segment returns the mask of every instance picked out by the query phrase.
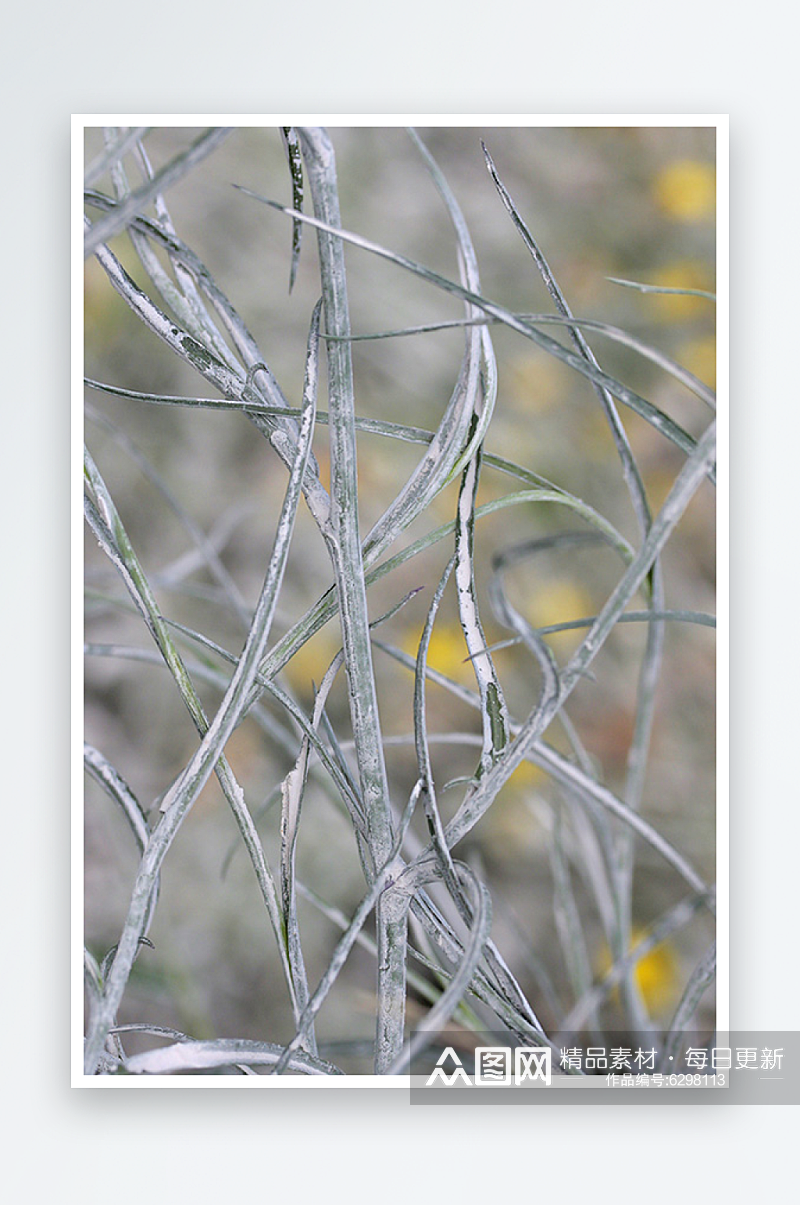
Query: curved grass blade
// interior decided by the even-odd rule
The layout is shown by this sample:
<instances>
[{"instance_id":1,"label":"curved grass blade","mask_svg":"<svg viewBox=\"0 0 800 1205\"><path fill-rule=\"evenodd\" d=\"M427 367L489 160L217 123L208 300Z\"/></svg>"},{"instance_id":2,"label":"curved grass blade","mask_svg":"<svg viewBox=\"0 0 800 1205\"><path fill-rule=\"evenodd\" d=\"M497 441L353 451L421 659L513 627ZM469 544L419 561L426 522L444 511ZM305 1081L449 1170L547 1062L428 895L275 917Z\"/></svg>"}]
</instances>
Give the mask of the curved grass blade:
<instances>
[{"instance_id":1,"label":"curved grass blade","mask_svg":"<svg viewBox=\"0 0 800 1205\"><path fill-rule=\"evenodd\" d=\"M511 604L504 586L503 576L509 561L517 559L519 549L511 549L506 552L494 555L492 563L492 577L489 584L489 595L498 620L505 626L515 632L537 661L542 675L542 682L537 710L543 712L553 707L560 691L559 669L551 650L527 621Z\"/></svg>"},{"instance_id":2,"label":"curved grass blade","mask_svg":"<svg viewBox=\"0 0 800 1205\"><path fill-rule=\"evenodd\" d=\"M281 892L288 953L299 1008L302 1013L308 1002L308 984L297 916L295 885L295 852L302 802L308 770L309 750L308 738L304 738L295 765L282 783L281 844L280 864L281 868ZM316 1055L317 1049L313 1026L309 1026L304 1038L305 1049Z\"/></svg>"},{"instance_id":3,"label":"curved grass blade","mask_svg":"<svg viewBox=\"0 0 800 1205\"><path fill-rule=\"evenodd\" d=\"M334 567L357 760L370 834L371 848L376 867L384 862L391 844L391 821L369 636L369 626L361 544L358 529L358 500L353 373L350 353L346 343L328 349L328 383L330 414L331 504L329 545ZM304 128L299 131L314 206L334 228L340 220L333 148L324 130ZM342 335L349 335L349 314L342 242L321 234L319 244L326 328Z\"/></svg>"},{"instance_id":4,"label":"curved grass blade","mask_svg":"<svg viewBox=\"0 0 800 1205\"><path fill-rule=\"evenodd\" d=\"M293 210L237 184L242 192L290 217L302 220L331 236L370 252L411 272L442 290L471 303L538 345L549 354L557 358L590 380L606 389L613 397L636 412L687 455L693 451L696 441L684 430L658 408L631 389L527 323L505 308L426 268L405 256L391 251L372 241ZM708 466L707 475L711 481L715 482L715 465Z\"/></svg>"},{"instance_id":5,"label":"curved grass blade","mask_svg":"<svg viewBox=\"0 0 800 1205\"><path fill-rule=\"evenodd\" d=\"M716 629L716 618L708 613L685 610L626 611L619 616L617 623L652 622L658 620L689 623ZM568 621L541 626L533 630L542 636L565 631L576 630L590 627L598 620L596 615ZM489 651L494 652L522 643L522 637L514 637L506 640L494 642L489 647Z\"/></svg>"},{"instance_id":6,"label":"curved grass blade","mask_svg":"<svg viewBox=\"0 0 800 1205\"><path fill-rule=\"evenodd\" d=\"M556 1039L579 1032L592 1012L602 1004L619 984L653 949L690 922L706 904L706 895L693 895L670 908L661 918L649 926L629 952L616 962L598 983L594 984L563 1018L560 1024L560 1034Z\"/></svg>"},{"instance_id":7,"label":"curved grass blade","mask_svg":"<svg viewBox=\"0 0 800 1205\"><path fill-rule=\"evenodd\" d=\"M527 1039L539 1041L543 1034L542 1028L521 992L494 986L480 969L472 989L476 996L496 1012L503 1022ZM412 901L412 909L420 909L433 937L451 963L457 963L463 955L463 950L447 926L435 912L423 898ZM116 655L164 667L164 663L155 651L117 646L88 645L85 651L99 655ZM274 720L258 706L249 713L280 746L294 756L296 752L296 744L288 734L276 727ZM224 691L229 680L205 665L191 663L191 672L197 679L206 681ZM341 930L347 929L349 921L341 912L326 905L326 913ZM439 994L426 982L427 993L416 983L424 998L437 999ZM298 891L318 905L318 898L298 881ZM355 941L374 952L376 948L360 933ZM467 691L467 701L480 708L479 697ZM466 733L464 739L480 745L480 736ZM302 727L302 713L296 708L290 712ZM233 663L236 658L220 649L220 655ZM434 681L440 677L428 667L426 675ZM397 741L387 736L385 743L389 745ZM431 963L431 967L438 975L442 970ZM292 706L291 700L286 696L285 705ZM415 957L421 958L417 951L409 950ZM406 659L413 669L414 659ZM318 751L324 756L327 752L323 747ZM199 640L206 639L189 632ZM400 659L406 658L406 654L399 654ZM276 697L285 701L279 692ZM308 724L308 733L314 732ZM309 737L313 744L315 734Z\"/></svg>"},{"instance_id":8,"label":"curved grass blade","mask_svg":"<svg viewBox=\"0 0 800 1205\"><path fill-rule=\"evenodd\" d=\"M490 452L482 452L484 465L545 491L539 497L539 501L559 501L572 508L589 523L607 536L612 544L628 561L634 556L632 547L609 522L585 501L526 468ZM277 415L298 416L301 411L291 408L274 408L244 400L196 398L150 394L94 381L85 377L85 385L118 396L155 404L196 406L202 408L229 410L233 409L273 416ZM386 421L356 416L355 423L358 430L412 442L429 443L435 435L427 430ZM476 518L513 502L502 499L475 509ZM456 529L453 523L437 530L437 538L442 538ZM378 558L371 547L365 550L365 561L369 566ZM331 416L325 411L317 411L317 423L327 425ZM508 495L516 501L535 500L533 495ZM368 575L369 582L376 579Z\"/></svg>"},{"instance_id":9,"label":"curved grass blade","mask_svg":"<svg viewBox=\"0 0 800 1205\"><path fill-rule=\"evenodd\" d=\"M698 443L696 451L688 458L639 552L611 595L596 621L561 675L561 682L558 694L547 707L534 709L501 758L464 801L448 827L448 842L451 849L473 826L490 805L497 792L523 758L527 744L540 736L591 664L627 603L646 577L655 559L659 555L715 458L715 426L713 422Z\"/></svg>"},{"instance_id":10,"label":"curved grass blade","mask_svg":"<svg viewBox=\"0 0 800 1205\"><path fill-rule=\"evenodd\" d=\"M347 341L327 345L330 422L331 500L328 546L334 570L359 780L365 808L373 873L386 863L392 844L392 816L370 640L364 563L358 520L358 471L356 447L355 403L351 348ZM402 1017L405 1001L405 921L392 919L390 901L379 901L376 916L379 946L375 1070L380 1075L402 1041ZM298 131L315 211L334 232L341 225L334 149L325 129L304 126ZM350 324L343 242L320 230L318 244L326 329L340 336L349 336Z\"/></svg>"},{"instance_id":11,"label":"curved grass blade","mask_svg":"<svg viewBox=\"0 0 800 1205\"><path fill-rule=\"evenodd\" d=\"M668 355L623 329L602 321L571 316L567 318L561 314L520 313L515 314L519 319L531 325L561 325L591 331L629 348L673 377L708 405L711 410L716 410L716 394L696 376ZM445 320L390 330L350 335L350 342L361 342L402 337L460 327L471 324L500 324L500 320L483 314L478 318ZM335 336L322 335L328 340Z\"/></svg>"},{"instance_id":12,"label":"curved grass blade","mask_svg":"<svg viewBox=\"0 0 800 1205\"><path fill-rule=\"evenodd\" d=\"M399 853L422 789L422 783L418 780L410 795L399 824L398 831L386 864L378 870L367 892L358 906L346 930L338 942L325 973L307 1005L298 1023L296 1035L284 1049L273 1074L280 1074L289 1065L289 1061L302 1044L304 1035L331 989L368 917L385 891L394 886L397 878L405 868L405 864L399 860Z\"/></svg>"},{"instance_id":13,"label":"curved grass blade","mask_svg":"<svg viewBox=\"0 0 800 1205\"><path fill-rule=\"evenodd\" d=\"M121 809L136 839L140 852L144 850L149 838L149 823L138 800L120 774L98 750L84 742L84 767L89 774Z\"/></svg>"},{"instance_id":14,"label":"curved grass blade","mask_svg":"<svg viewBox=\"0 0 800 1205\"><path fill-rule=\"evenodd\" d=\"M327 776L320 775L322 785L328 790L333 801L341 804L355 825L357 836L363 829L363 811L351 779L319 740L308 719L290 696L278 688L274 682L263 685L287 711L310 741ZM257 703L247 713L276 744L293 758L297 757L297 741L293 734ZM88 644L85 648L86 655L113 656L146 663L158 667L164 667L164 661L155 650L115 645ZM187 662L193 677L214 686L224 694L231 680L209 664ZM219 646L189 629L173 623L178 630L183 632L195 642L211 649L234 666L237 659ZM314 771L318 768L313 763L310 770Z\"/></svg>"},{"instance_id":15,"label":"curved grass blade","mask_svg":"<svg viewBox=\"0 0 800 1205\"><path fill-rule=\"evenodd\" d=\"M86 234L84 242L84 256L88 257L107 241L126 227L137 212L144 207L157 194L162 193L175 184L217 147L232 131L230 127L207 130L186 150L175 157L157 173L150 181L128 197L125 202L104 218L99 219Z\"/></svg>"},{"instance_id":16,"label":"curved grass blade","mask_svg":"<svg viewBox=\"0 0 800 1205\"><path fill-rule=\"evenodd\" d=\"M141 126L130 128L119 134L113 141L106 145L103 151L99 152L86 168L84 176L84 184L87 188L94 183L108 170L120 162L125 155L150 132L150 127Z\"/></svg>"},{"instance_id":17,"label":"curved grass blade","mask_svg":"<svg viewBox=\"0 0 800 1205\"><path fill-rule=\"evenodd\" d=\"M275 1044L244 1039L222 1039L199 1041L189 1039L159 1049L128 1056L123 1067L130 1074L178 1074L190 1071L208 1070L241 1064L249 1066L273 1066L278 1062L283 1048ZM302 1051L294 1053L286 1069L311 1075L333 1076L344 1074L333 1064Z\"/></svg>"},{"instance_id":18,"label":"curved grass blade","mask_svg":"<svg viewBox=\"0 0 800 1205\"><path fill-rule=\"evenodd\" d=\"M275 544L244 651L216 716L204 733L200 746L184 772L169 791L162 804L163 816L144 853L117 951L106 984L102 1004L96 1011L86 1045L85 1056L87 1074L93 1072L126 985L142 933L144 921L160 865L182 821L219 760L225 743L237 722L268 638L278 593L282 579L313 431L316 390L319 317L320 307L318 302L312 321L304 397L305 413L300 432L298 457L293 467L276 533ZM99 492L99 476L89 461L87 473L97 496ZM241 812L246 812L242 789L236 784L233 792ZM271 914L275 911L274 885L269 877ZM113 525L113 515L107 513L105 518Z\"/></svg>"},{"instance_id":19,"label":"curved grass blade","mask_svg":"<svg viewBox=\"0 0 800 1205\"><path fill-rule=\"evenodd\" d=\"M165 248L174 264L183 266L199 284L219 315L248 371L242 378L239 368L231 368L227 357L220 358L212 351L213 339L207 345L178 328L136 284L107 246L98 248L95 253L114 288L147 326L167 343L170 348L215 386L229 401L255 402L252 407L244 406L253 423L269 440L290 471L294 462L297 446L297 424L292 416L275 418L258 403L263 401L256 387L256 369L266 381L266 395L276 411L286 411L288 404L277 381L262 357L256 342L244 323L205 266L191 250L157 223L137 216L131 222L132 227L149 235ZM327 492L320 482L318 467L312 452L303 490L310 510L322 531L329 520L330 504ZM107 209L114 208L110 199L95 193L87 193L87 201Z\"/></svg>"},{"instance_id":20,"label":"curved grass blade","mask_svg":"<svg viewBox=\"0 0 800 1205\"><path fill-rule=\"evenodd\" d=\"M481 393L474 396L468 449L463 458L465 462L459 491L457 509L455 576L460 621L483 703L482 718L484 737L479 774L489 768L506 743L508 715L501 684L486 645L479 614L473 567L475 505L480 474L482 445L492 416L497 394L496 362L487 326L479 327L483 368ZM464 285L476 293L481 290L476 256L463 215L442 172L414 130L408 131L421 154L446 205L457 233L461 252L461 274ZM468 322L476 312L468 303L465 308Z\"/></svg>"},{"instance_id":21,"label":"curved grass blade","mask_svg":"<svg viewBox=\"0 0 800 1205\"><path fill-rule=\"evenodd\" d=\"M464 951L464 957L445 990L431 1009L407 1046L400 1052L387 1070L387 1074L400 1074L434 1039L447 1024L462 1001L474 977L490 932L492 915L491 900L488 891L469 868L461 863L454 863L456 873L473 897L473 924ZM406 879L417 889L424 880L424 876L411 868L406 873ZM434 876L439 877L440 871L436 866Z\"/></svg>"},{"instance_id":22,"label":"curved grass blade","mask_svg":"<svg viewBox=\"0 0 800 1205\"><path fill-rule=\"evenodd\" d=\"M424 456L393 502L371 530L364 543L365 562L370 565L430 503L470 459L478 446L490 419L496 395L496 375L491 344L485 331L479 331L467 325L465 329L465 347L458 380L441 420ZM457 237L463 283L474 286L477 281L477 264L470 236L459 207L438 168L416 136L411 133L447 206ZM475 311L466 304L467 320ZM478 399L483 388L483 405ZM476 425L475 414L481 417Z\"/></svg>"},{"instance_id":23,"label":"curved grass blade","mask_svg":"<svg viewBox=\"0 0 800 1205\"><path fill-rule=\"evenodd\" d=\"M84 975L84 981L90 1000L90 1008L96 1007L100 1000L102 995L103 982L99 964L89 950L84 947L83 953Z\"/></svg>"},{"instance_id":24,"label":"curved grass blade","mask_svg":"<svg viewBox=\"0 0 800 1205\"><path fill-rule=\"evenodd\" d=\"M308 347L308 357L304 390L304 413L298 445L298 455L291 474L277 527L272 555L246 643L238 662L224 699L198 750L181 778L162 803L162 811L167 813L171 807L178 806L185 811L205 784L227 739L246 709L246 699L258 672L258 665L267 644L285 568L314 426L317 382L318 334L321 305L318 301L313 314Z\"/></svg>"},{"instance_id":25,"label":"curved grass blade","mask_svg":"<svg viewBox=\"0 0 800 1205\"><path fill-rule=\"evenodd\" d=\"M631 611L622 613L618 618L617 623L635 623L659 621L668 621L695 624L716 629L716 620L714 616L704 612L685 610L668 609L664 610ZM597 621L597 615L541 627L536 629L540 635L589 627Z\"/></svg>"},{"instance_id":26,"label":"curved grass blade","mask_svg":"<svg viewBox=\"0 0 800 1205\"><path fill-rule=\"evenodd\" d=\"M565 963L575 998L580 1000L587 993L592 981L591 965L582 920L571 882L570 871L564 846L564 821L561 809L556 808L553 837L549 847L554 886L553 907L556 931L560 941ZM599 1016L593 1011L587 1019L592 1029L592 1040L605 1046L605 1040L599 1025Z\"/></svg>"},{"instance_id":27,"label":"curved grass blade","mask_svg":"<svg viewBox=\"0 0 800 1205\"><path fill-rule=\"evenodd\" d=\"M663 650L663 628L651 625L648 629L646 647L640 670L634 733L629 750L625 797L630 806L639 807L644 783L644 776L655 704L655 693ZM601 403L615 443L632 504L642 535L646 535L652 519L640 473L633 457L628 439L608 390L595 383L595 391ZM539 270L560 314L567 320L573 318L569 306L547 262L498 175L486 145L482 144L488 168L503 202ZM632 851L624 836L618 872L619 940L617 954L622 955L629 941ZM631 979L624 984L624 993L632 1029L642 1032L646 1026L646 1017L642 1000ZM595 367L599 365L580 328L570 325L569 332L576 349L586 361ZM656 560L650 573L653 604L663 606L663 588L660 569Z\"/></svg>"},{"instance_id":28,"label":"curved grass blade","mask_svg":"<svg viewBox=\"0 0 800 1205\"><path fill-rule=\"evenodd\" d=\"M473 913L455 869L447 844L438 806L428 744L425 698L425 689L428 649L437 612L448 581L457 563L457 554L446 567L429 608L418 650L415 669L414 696L414 736L420 780L423 784L423 795L427 822L433 848L438 858L442 878L462 917L469 926L474 922ZM538 1026L539 1022L494 944L487 941L486 956L497 983L510 999L523 1009L530 1020ZM482 753L486 752L486 737L485 732L482 741ZM482 715L484 700L480 695ZM504 724L502 731L505 737L506 728Z\"/></svg>"},{"instance_id":29,"label":"curved grass blade","mask_svg":"<svg viewBox=\"0 0 800 1205\"><path fill-rule=\"evenodd\" d=\"M235 368L235 358L208 312L194 278L181 261L166 250L180 289L179 306L175 311L191 334L201 342L205 340L220 360ZM157 193L153 200L156 218L168 235L177 238L174 226L162 194ZM152 180L154 173L143 144L139 142L136 148L136 154L144 179ZM133 240L141 234L133 223L128 229Z\"/></svg>"},{"instance_id":30,"label":"curved grass blade","mask_svg":"<svg viewBox=\"0 0 800 1205\"><path fill-rule=\"evenodd\" d=\"M135 837L140 855L143 854L151 834L150 824L138 800L115 767L94 747L84 742L84 768L106 793L121 809ZM148 932L157 905L160 886L159 878L156 878L143 930L144 936Z\"/></svg>"},{"instance_id":31,"label":"curved grass blade","mask_svg":"<svg viewBox=\"0 0 800 1205\"><path fill-rule=\"evenodd\" d=\"M234 357L205 310L191 276L178 262L171 261L178 285L174 283L156 255L147 236L133 224L128 227L129 236L143 268L158 294L190 334L201 343L209 347L220 361L236 372L238 368ZM120 162L111 170L118 206L132 194L124 168ZM155 175L143 146L140 141L136 146L136 155L145 181L152 181ZM157 193L153 199L157 217L166 229L175 232L161 193Z\"/></svg>"},{"instance_id":32,"label":"curved grass blade","mask_svg":"<svg viewBox=\"0 0 800 1205\"><path fill-rule=\"evenodd\" d=\"M454 898L458 897L460 891L437 805L435 785L428 743L425 689L428 650L435 620L442 598L456 562L456 557L452 557L440 580L428 610L417 653L414 681L414 738L419 776L427 823L433 849L438 859L442 877Z\"/></svg>"},{"instance_id":33,"label":"curved grass blade","mask_svg":"<svg viewBox=\"0 0 800 1205\"><path fill-rule=\"evenodd\" d=\"M714 981L716 976L716 942L713 942L692 972L669 1028L662 1055L661 1070L669 1069L670 1055L675 1056L683 1033L694 1015L705 993Z\"/></svg>"},{"instance_id":34,"label":"curved grass blade","mask_svg":"<svg viewBox=\"0 0 800 1205\"><path fill-rule=\"evenodd\" d=\"M250 618L249 610L236 585L221 560L211 541L199 525L189 514L148 459L128 436L114 423L91 406L86 406L86 414L89 419L106 430L137 464L147 478L154 486L187 532L201 555L203 563L222 589L230 607L246 631L249 627Z\"/></svg>"},{"instance_id":35,"label":"curved grass blade","mask_svg":"<svg viewBox=\"0 0 800 1205\"><path fill-rule=\"evenodd\" d=\"M642 534L648 529L650 517L643 484L631 451L627 436L621 423L609 391L595 382L595 391L601 403L619 455L625 479ZM564 296L544 256L500 178L486 145L481 144L489 171L499 195L515 226L520 234L538 269L559 313L569 322L573 316ZM580 329L571 324L568 328L571 339L581 357L593 367L599 369L599 365Z\"/></svg>"},{"instance_id":36,"label":"curved grass blade","mask_svg":"<svg viewBox=\"0 0 800 1205\"><path fill-rule=\"evenodd\" d=\"M208 722L190 677L175 646L100 475L87 453L87 479L103 510L102 516L90 499L85 499L87 518L102 546L118 569L161 654L201 735L208 730ZM165 830L163 822L150 834L134 886L129 909L130 934L122 963L115 959L112 969L113 982L97 1008L91 1013L85 1052L85 1067L90 1075L101 1055L106 1028L113 1021L139 946L140 936L151 915L153 896L157 887L160 865L177 831L177 826ZM224 795L230 805L251 858L264 901L277 938L289 989L293 991L281 926L277 893L241 789L223 754L217 763L216 772Z\"/></svg>"},{"instance_id":37,"label":"curved grass blade","mask_svg":"<svg viewBox=\"0 0 800 1205\"><path fill-rule=\"evenodd\" d=\"M629 827L663 857L679 874L695 892L702 895L709 909L713 911L713 892L682 854L641 816L627 807L611 790L600 783L541 739L535 739L526 749L524 758L547 772L555 781L577 793L581 798L604 809ZM428 666L426 676L475 709L480 709L479 695ZM413 671L415 667L415 660L403 651L377 638L373 644L389 656ZM509 729L515 738L519 735L522 725L512 719ZM468 743L477 743L481 739L470 734L462 734L461 739Z\"/></svg>"}]
</instances>

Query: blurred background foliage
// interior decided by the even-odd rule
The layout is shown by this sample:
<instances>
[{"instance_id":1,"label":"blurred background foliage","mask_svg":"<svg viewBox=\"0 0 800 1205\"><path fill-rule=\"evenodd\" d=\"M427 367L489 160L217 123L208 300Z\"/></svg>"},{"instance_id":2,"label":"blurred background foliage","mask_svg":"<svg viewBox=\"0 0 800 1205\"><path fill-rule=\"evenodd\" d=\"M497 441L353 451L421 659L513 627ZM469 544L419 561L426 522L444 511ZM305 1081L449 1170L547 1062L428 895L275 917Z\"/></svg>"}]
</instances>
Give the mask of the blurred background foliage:
<instances>
[{"instance_id":1,"label":"blurred background foliage","mask_svg":"<svg viewBox=\"0 0 800 1205\"><path fill-rule=\"evenodd\" d=\"M476 247L483 294L518 312L552 312L552 303L487 174L480 139L548 260L575 315L614 323L669 354L711 386L715 383L714 305L703 297L646 294L609 282L609 277L713 292L715 285L715 131L702 128L495 128L420 129L459 201ZM213 542L248 603L254 604L268 556L287 474L269 446L243 415L152 406L88 391L87 440L165 612L238 654L244 635L194 556L184 528L130 450L135 445ZM294 1031L272 937L253 877L215 779L210 780L169 855L150 949L137 960L120 1021L160 1022L201 1037L289 1038ZM315 233L306 228L295 289L288 290L291 231L288 219L231 187L234 183L290 204L289 175L278 129L238 129L165 197L178 234L197 253L245 320L292 406L300 401L308 321L319 291ZM580 495L637 543L635 522L599 404L588 382L508 329L492 328L499 369L499 397L485 447ZM495 940L547 1026L572 1003L554 918L549 843L560 795L541 770L523 764L458 852L478 866L493 894ZM712 881L714 877L714 639L709 628L668 623L643 814ZM455 243L445 210L409 138L401 128L333 128L344 226L457 279ZM168 676L156 666L92 655L86 665L86 737L122 772L146 810L154 805L196 747L197 736ZM358 413L434 429L458 375L463 333L451 330L353 344ZM92 259L85 266L85 375L135 390L206 396L209 388L142 327ZM567 708L600 778L617 791L623 783L645 630L632 623L618 627ZM543 552L508 573L512 601L537 627L596 614L619 575L619 561L608 547L593 545ZM117 940L138 858L127 827L93 783L86 783L86 943L99 957ZM462 316L458 301L360 250L346 248L352 328L359 335ZM309 784L298 848L299 878L349 916L364 889L350 825L317 780ZM714 611L714 493L706 483L692 502L664 556L667 606ZM279 835L275 790L293 762L288 753L248 719L226 748L275 866ZM357 947L318 1021L321 1049L351 1071L369 1068L337 1043L373 1038L374 960ZM370 588L370 613L377 618L410 590L421 590L376 636L413 655L450 544L442 542ZM491 615L485 591L492 552L578 526L563 507L527 504L493 513L476 525L476 573L488 642L508 636ZM411 734L413 674L378 651L376 664L394 805L401 808L417 775ZM617 343L588 335L599 362L698 436L708 418L701 403L653 365ZM638 981L656 1020L667 1021L683 984L710 939L710 918L702 917L639 964ZM142 625L120 605L124 590L91 537L86 545L87 641L146 646ZM421 455L421 447L364 434L359 437L361 534L381 515ZM301 508L275 635L280 635L332 582L324 546L309 515ZM640 418L621 411L654 511L664 499L684 457ZM686 892L681 882L649 847L636 843L635 925L647 926ZM334 620L287 665L282 681L306 707L340 641ZM434 631L430 665L467 686L473 683L450 584ZM495 656L512 713L522 718L536 699L539 673L529 656L513 645ZM310 902L300 901L300 917L312 986L326 967L338 930ZM439 742L431 746L445 819L460 795L444 785L475 770L476 748ZM479 715L437 685L428 685L430 733L478 733ZM608 964L602 931L575 862L574 884L597 975ZM196 128L156 128L145 142L155 170L198 136ZM407 533L407 542L455 516L455 483ZM328 709L341 740L350 735L346 690L340 675ZM513 479L485 467L477 502L498 498L516 488ZM562 664L582 636L573 630L548 637ZM130 242L121 235L110 246L141 284ZM328 428L319 426L314 447L326 482ZM102 148L102 131L88 130L87 161ZM200 683L204 705L213 712L220 694ZM566 753L569 747L556 724L546 738ZM424 1005L410 1000L409 1020L419 1020Z\"/></svg>"}]
</instances>

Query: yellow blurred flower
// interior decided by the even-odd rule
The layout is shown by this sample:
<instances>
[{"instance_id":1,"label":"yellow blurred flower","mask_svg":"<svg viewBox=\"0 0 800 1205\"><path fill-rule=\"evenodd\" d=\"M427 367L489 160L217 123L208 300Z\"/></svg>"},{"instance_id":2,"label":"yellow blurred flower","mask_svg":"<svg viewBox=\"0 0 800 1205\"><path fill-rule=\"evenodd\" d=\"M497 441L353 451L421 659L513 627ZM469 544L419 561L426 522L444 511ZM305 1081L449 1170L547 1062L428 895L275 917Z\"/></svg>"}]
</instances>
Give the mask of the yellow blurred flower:
<instances>
[{"instance_id":1,"label":"yellow blurred flower","mask_svg":"<svg viewBox=\"0 0 800 1205\"><path fill-rule=\"evenodd\" d=\"M674 219L685 222L697 222L714 216L716 201L716 185L715 170L711 164L696 160L680 160L669 164L656 175L652 186L654 198L661 209Z\"/></svg>"},{"instance_id":2,"label":"yellow blurred flower","mask_svg":"<svg viewBox=\"0 0 800 1205\"><path fill-rule=\"evenodd\" d=\"M634 979L649 1013L656 1016L665 1014L677 1004L680 991L680 964L674 947L668 940L655 946L636 963L634 970ZM608 974L612 964L610 953L607 949L599 961L598 968L600 975ZM646 931L641 928L634 928L631 937L631 950L641 941Z\"/></svg>"},{"instance_id":3,"label":"yellow blurred flower","mask_svg":"<svg viewBox=\"0 0 800 1205\"><path fill-rule=\"evenodd\" d=\"M509 778L506 786L525 796L529 795L535 789L542 786L547 780L548 776L542 768L528 761L523 760Z\"/></svg>"},{"instance_id":4,"label":"yellow blurred flower","mask_svg":"<svg viewBox=\"0 0 800 1205\"><path fill-rule=\"evenodd\" d=\"M465 683L474 682L474 673L468 659L469 654L460 624L456 621L443 620L434 625L428 649L427 663L429 668L434 669L454 680ZM421 632L408 632L403 642L403 650L409 655L416 658L418 651Z\"/></svg>"},{"instance_id":5,"label":"yellow blurred flower","mask_svg":"<svg viewBox=\"0 0 800 1205\"><path fill-rule=\"evenodd\" d=\"M673 947L666 942L656 946L637 962L634 973L634 979L650 1014L661 1014L678 1002L679 970L678 961ZM634 933L634 944L642 934Z\"/></svg>"},{"instance_id":6,"label":"yellow blurred flower","mask_svg":"<svg viewBox=\"0 0 800 1205\"><path fill-rule=\"evenodd\" d=\"M312 693L312 684L318 687L331 662L341 647L339 632L334 624L329 624L317 633L298 650L284 668L283 672L295 693L304 698L309 698Z\"/></svg>"},{"instance_id":7,"label":"yellow blurred flower","mask_svg":"<svg viewBox=\"0 0 800 1205\"><path fill-rule=\"evenodd\" d=\"M591 597L582 585L570 578L562 577L553 577L536 589L526 610L529 621L537 628L545 627L582 618L590 617L593 613L593 605ZM560 642L566 645L576 643L584 633L579 628L563 632L548 634L547 639L549 643Z\"/></svg>"}]
</instances>

